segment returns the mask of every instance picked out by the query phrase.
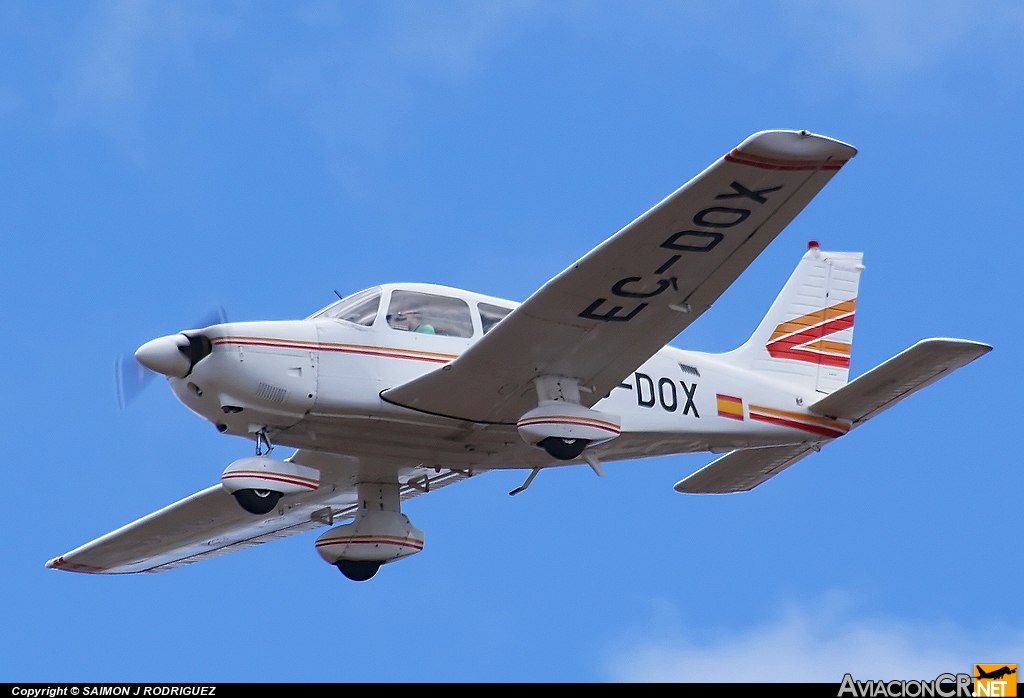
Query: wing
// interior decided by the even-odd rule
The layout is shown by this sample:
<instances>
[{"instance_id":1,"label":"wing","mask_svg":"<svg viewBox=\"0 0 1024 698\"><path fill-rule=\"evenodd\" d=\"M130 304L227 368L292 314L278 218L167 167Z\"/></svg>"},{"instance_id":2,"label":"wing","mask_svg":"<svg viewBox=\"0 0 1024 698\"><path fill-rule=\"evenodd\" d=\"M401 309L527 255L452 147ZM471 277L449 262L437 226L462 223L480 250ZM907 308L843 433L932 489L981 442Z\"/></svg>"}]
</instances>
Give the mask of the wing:
<instances>
[{"instance_id":1,"label":"wing","mask_svg":"<svg viewBox=\"0 0 1024 698\"><path fill-rule=\"evenodd\" d=\"M47 562L46 567L76 572L99 573L127 573L163 571L323 526L339 523L354 516L357 501L355 484L357 471L356 459L299 450L290 460L321 469L321 485L318 490L282 501L283 506L266 516L254 516L244 511L219 484L192 495ZM466 478L462 471L412 468L400 478L402 501Z\"/></svg>"},{"instance_id":2,"label":"wing","mask_svg":"<svg viewBox=\"0 0 1024 698\"><path fill-rule=\"evenodd\" d=\"M719 494L747 491L767 480L819 448L816 444L798 444L794 445L738 450L728 453L675 484L673 489L682 493L714 493Z\"/></svg>"},{"instance_id":3,"label":"wing","mask_svg":"<svg viewBox=\"0 0 1024 698\"><path fill-rule=\"evenodd\" d=\"M924 340L877 366L840 389L809 407L810 411L826 416L850 420L856 425L870 418L937 380L946 374L980 357L993 349L990 345L968 340L934 338Z\"/></svg>"},{"instance_id":4,"label":"wing","mask_svg":"<svg viewBox=\"0 0 1024 698\"><path fill-rule=\"evenodd\" d=\"M458 359L440 369L381 394L387 401L416 410L478 422L512 423L537 404L532 382L540 375L556 375L578 380L584 406L591 406L698 317L711 305L856 151L844 143L805 132L771 131L757 133L543 286Z\"/></svg>"}]
</instances>

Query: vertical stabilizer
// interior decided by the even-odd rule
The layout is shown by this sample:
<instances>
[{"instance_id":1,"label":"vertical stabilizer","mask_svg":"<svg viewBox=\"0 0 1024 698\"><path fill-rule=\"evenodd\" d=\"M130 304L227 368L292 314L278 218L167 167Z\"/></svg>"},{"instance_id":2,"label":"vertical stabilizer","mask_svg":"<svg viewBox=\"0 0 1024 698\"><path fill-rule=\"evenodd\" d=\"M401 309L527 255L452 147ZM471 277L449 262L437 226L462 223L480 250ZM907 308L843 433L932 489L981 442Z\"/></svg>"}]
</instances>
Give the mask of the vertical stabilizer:
<instances>
[{"instance_id":1,"label":"vertical stabilizer","mask_svg":"<svg viewBox=\"0 0 1024 698\"><path fill-rule=\"evenodd\" d=\"M821 251L813 241L795 270L750 339L736 350L723 354L722 358L734 365L773 375L777 378L826 395L847 384L853 333L854 316L860 273L862 269L862 253Z\"/></svg>"}]
</instances>

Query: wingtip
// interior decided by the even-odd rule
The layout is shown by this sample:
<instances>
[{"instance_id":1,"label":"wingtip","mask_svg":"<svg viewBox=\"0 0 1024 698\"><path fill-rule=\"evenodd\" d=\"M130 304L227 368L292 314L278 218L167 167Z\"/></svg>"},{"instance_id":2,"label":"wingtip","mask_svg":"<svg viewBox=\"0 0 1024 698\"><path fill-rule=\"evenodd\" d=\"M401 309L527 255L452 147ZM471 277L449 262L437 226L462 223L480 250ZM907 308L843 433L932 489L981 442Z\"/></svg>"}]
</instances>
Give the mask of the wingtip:
<instances>
[{"instance_id":1,"label":"wingtip","mask_svg":"<svg viewBox=\"0 0 1024 698\"><path fill-rule=\"evenodd\" d=\"M45 562L45 568L50 569L58 569L62 560L62 556L58 556L58 557L50 559Z\"/></svg>"},{"instance_id":2,"label":"wingtip","mask_svg":"<svg viewBox=\"0 0 1024 698\"><path fill-rule=\"evenodd\" d=\"M946 337L933 337L918 341L917 345L942 345L953 346L969 350L977 358L992 351L994 347L992 345L978 341L958 338Z\"/></svg>"},{"instance_id":3,"label":"wingtip","mask_svg":"<svg viewBox=\"0 0 1024 698\"><path fill-rule=\"evenodd\" d=\"M673 490L682 494L699 494L704 492L698 488L695 488L691 483L687 483L688 478L684 478L673 485Z\"/></svg>"},{"instance_id":4,"label":"wingtip","mask_svg":"<svg viewBox=\"0 0 1024 698\"><path fill-rule=\"evenodd\" d=\"M742 154L770 160L779 160L805 162L814 162L833 161L844 162L857 155L857 149L851 145L833 138L817 134L804 130L767 130L753 134L736 147L735 151Z\"/></svg>"}]
</instances>

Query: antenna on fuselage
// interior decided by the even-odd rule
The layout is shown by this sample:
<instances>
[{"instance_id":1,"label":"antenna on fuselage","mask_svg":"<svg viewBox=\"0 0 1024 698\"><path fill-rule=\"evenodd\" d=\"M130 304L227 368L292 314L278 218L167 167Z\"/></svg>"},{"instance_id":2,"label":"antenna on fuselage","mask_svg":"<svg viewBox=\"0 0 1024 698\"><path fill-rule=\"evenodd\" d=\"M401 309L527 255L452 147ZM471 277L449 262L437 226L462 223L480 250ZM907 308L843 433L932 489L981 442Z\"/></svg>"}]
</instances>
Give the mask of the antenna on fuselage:
<instances>
[{"instance_id":1,"label":"antenna on fuselage","mask_svg":"<svg viewBox=\"0 0 1024 698\"><path fill-rule=\"evenodd\" d=\"M335 288L334 292L335 294L338 298L343 300L343 297Z\"/></svg>"}]
</instances>

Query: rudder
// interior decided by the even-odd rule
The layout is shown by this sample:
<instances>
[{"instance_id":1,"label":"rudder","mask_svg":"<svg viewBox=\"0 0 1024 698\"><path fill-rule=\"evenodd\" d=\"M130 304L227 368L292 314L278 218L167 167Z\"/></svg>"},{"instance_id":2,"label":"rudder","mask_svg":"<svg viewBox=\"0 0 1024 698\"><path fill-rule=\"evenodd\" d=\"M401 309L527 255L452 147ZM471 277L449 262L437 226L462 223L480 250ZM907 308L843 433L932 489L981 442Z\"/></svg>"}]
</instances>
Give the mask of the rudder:
<instances>
[{"instance_id":1,"label":"rudder","mask_svg":"<svg viewBox=\"0 0 1024 698\"><path fill-rule=\"evenodd\" d=\"M807 251L751 338L737 349L720 356L730 364L773 375L779 379L825 394L830 394L847 383L853 335L853 324L860 273L863 269L861 252L822 252L815 242L811 242Z\"/></svg>"}]
</instances>

